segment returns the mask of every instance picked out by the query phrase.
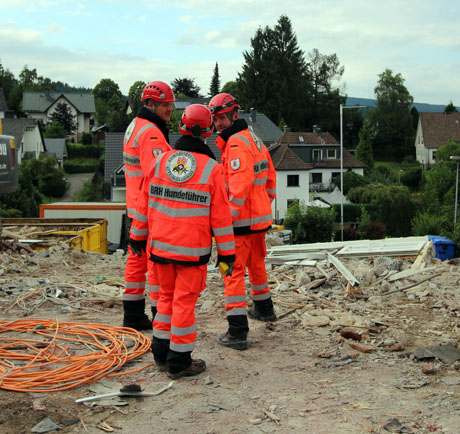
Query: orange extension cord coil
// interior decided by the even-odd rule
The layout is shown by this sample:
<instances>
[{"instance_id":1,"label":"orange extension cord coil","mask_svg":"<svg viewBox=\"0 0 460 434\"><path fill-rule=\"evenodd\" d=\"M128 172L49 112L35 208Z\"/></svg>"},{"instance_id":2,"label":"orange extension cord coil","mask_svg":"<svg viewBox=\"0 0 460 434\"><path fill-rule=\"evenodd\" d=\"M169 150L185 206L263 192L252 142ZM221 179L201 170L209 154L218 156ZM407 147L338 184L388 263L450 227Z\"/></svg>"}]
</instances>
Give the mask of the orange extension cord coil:
<instances>
[{"instance_id":1,"label":"orange extension cord coil","mask_svg":"<svg viewBox=\"0 0 460 434\"><path fill-rule=\"evenodd\" d=\"M103 377L129 374L142 370L146 366L120 372L121 368L128 362L150 351L150 339L134 329L94 323L60 322L56 320L32 319L12 321L0 321L0 388L20 392L47 392L68 390L86 384L91 383ZM24 334L32 335L28 338L23 338ZM7 332L11 336L4 336Z\"/></svg>"}]
</instances>

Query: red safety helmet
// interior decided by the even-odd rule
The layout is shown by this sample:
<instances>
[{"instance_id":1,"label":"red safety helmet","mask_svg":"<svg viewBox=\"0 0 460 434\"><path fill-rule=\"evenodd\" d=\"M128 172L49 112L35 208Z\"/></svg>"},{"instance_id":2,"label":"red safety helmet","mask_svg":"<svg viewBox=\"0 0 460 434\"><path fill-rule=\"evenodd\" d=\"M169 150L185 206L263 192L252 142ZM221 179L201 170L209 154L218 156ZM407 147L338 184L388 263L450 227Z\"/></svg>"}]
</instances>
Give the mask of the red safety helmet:
<instances>
[{"instance_id":1,"label":"red safety helmet","mask_svg":"<svg viewBox=\"0 0 460 434\"><path fill-rule=\"evenodd\" d=\"M166 83L161 81L154 81L147 84L144 88L141 97L141 101L150 100L161 103L171 103L175 102L175 97L173 91L170 86Z\"/></svg>"},{"instance_id":2,"label":"red safety helmet","mask_svg":"<svg viewBox=\"0 0 460 434\"><path fill-rule=\"evenodd\" d=\"M212 114L214 115L228 113L240 108L239 104L236 100L231 94L227 93L219 93L212 98L209 103L209 108Z\"/></svg>"},{"instance_id":3,"label":"red safety helmet","mask_svg":"<svg viewBox=\"0 0 460 434\"><path fill-rule=\"evenodd\" d=\"M191 104L185 108L184 112L183 112L179 126L179 132L183 135L190 135L196 137L206 138L212 135L213 131L212 126L212 116L210 110L205 105L199 104Z\"/></svg>"}]
</instances>

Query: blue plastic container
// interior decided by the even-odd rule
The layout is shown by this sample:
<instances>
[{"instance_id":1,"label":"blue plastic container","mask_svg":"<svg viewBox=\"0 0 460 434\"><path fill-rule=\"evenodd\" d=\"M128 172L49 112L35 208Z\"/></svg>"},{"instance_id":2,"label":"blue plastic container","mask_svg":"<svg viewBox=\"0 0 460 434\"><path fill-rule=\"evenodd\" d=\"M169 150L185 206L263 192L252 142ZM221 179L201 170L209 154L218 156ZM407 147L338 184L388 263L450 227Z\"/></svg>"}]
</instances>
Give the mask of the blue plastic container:
<instances>
[{"instance_id":1,"label":"blue plastic container","mask_svg":"<svg viewBox=\"0 0 460 434\"><path fill-rule=\"evenodd\" d=\"M446 237L430 235L428 237L432 242L436 258L442 260L447 260L451 259L455 257L456 243Z\"/></svg>"}]
</instances>

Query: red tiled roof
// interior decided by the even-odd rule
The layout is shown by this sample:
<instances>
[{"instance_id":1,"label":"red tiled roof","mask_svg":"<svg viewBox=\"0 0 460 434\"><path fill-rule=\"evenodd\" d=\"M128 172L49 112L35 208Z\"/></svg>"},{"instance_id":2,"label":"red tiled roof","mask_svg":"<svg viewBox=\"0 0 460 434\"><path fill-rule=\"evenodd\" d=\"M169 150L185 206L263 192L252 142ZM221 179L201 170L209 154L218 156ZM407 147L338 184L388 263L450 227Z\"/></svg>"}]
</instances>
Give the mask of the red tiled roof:
<instances>
[{"instance_id":1,"label":"red tiled roof","mask_svg":"<svg viewBox=\"0 0 460 434\"><path fill-rule=\"evenodd\" d=\"M323 160L313 163L306 163L286 144L279 144L270 148L271 156L276 170L308 170L316 168L321 168L340 169L340 159L328 160ZM343 166L345 169L352 168L364 168L365 164L354 158L350 151L344 150L344 159Z\"/></svg>"},{"instance_id":2,"label":"red tiled roof","mask_svg":"<svg viewBox=\"0 0 460 434\"><path fill-rule=\"evenodd\" d=\"M456 112L447 114L445 113L441 113L421 112L420 117L424 144L426 148L430 148L435 149L442 145L446 144L450 140L460 141L460 113Z\"/></svg>"},{"instance_id":3,"label":"red tiled roof","mask_svg":"<svg viewBox=\"0 0 460 434\"><path fill-rule=\"evenodd\" d=\"M314 133L316 132L286 132L280 137L279 143L286 144L307 144L319 145L338 144L337 140L328 132ZM303 138L303 141L299 138Z\"/></svg>"},{"instance_id":4,"label":"red tiled roof","mask_svg":"<svg viewBox=\"0 0 460 434\"><path fill-rule=\"evenodd\" d=\"M306 163L290 149L288 145L282 144L270 149L271 154L274 165L277 170L307 170L313 168L313 164L309 163Z\"/></svg>"}]
</instances>

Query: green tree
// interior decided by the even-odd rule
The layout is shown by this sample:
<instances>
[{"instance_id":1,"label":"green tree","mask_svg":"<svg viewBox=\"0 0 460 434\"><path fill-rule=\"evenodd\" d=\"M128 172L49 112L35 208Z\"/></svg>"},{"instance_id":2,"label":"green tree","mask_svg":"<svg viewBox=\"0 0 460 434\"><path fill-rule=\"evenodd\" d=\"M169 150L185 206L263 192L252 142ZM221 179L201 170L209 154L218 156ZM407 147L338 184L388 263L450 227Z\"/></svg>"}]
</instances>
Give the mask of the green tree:
<instances>
[{"instance_id":1,"label":"green tree","mask_svg":"<svg viewBox=\"0 0 460 434\"><path fill-rule=\"evenodd\" d=\"M446 113L450 113L457 112L457 108L454 105L452 101L450 101L448 105L445 107L444 112Z\"/></svg>"},{"instance_id":2,"label":"green tree","mask_svg":"<svg viewBox=\"0 0 460 434\"><path fill-rule=\"evenodd\" d=\"M4 68L0 61L0 86L3 90L9 109L16 109L15 105L14 96L14 89L18 86L18 82L14 76L9 70Z\"/></svg>"},{"instance_id":3,"label":"green tree","mask_svg":"<svg viewBox=\"0 0 460 434\"><path fill-rule=\"evenodd\" d=\"M210 87L209 94L211 97L219 93L220 91L220 78L218 66L218 63L216 62L211 82Z\"/></svg>"},{"instance_id":4,"label":"green tree","mask_svg":"<svg viewBox=\"0 0 460 434\"><path fill-rule=\"evenodd\" d=\"M232 95L239 101L240 99L239 95L240 93L237 81L227 81L223 86L221 90L221 92L223 92L228 93Z\"/></svg>"},{"instance_id":5,"label":"green tree","mask_svg":"<svg viewBox=\"0 0 460 434\"><path fill-rule=\"evenodd\" d=\"M124 131L128 123L127 116L125 110L125 101L117 83L110 79L102 79L95 87L93 91L96 107L96 116L98 123L107 125L109 131L114 131L119 132Z\"/></svg>"},{"instance_id":6,"label":"green tree","mask_svg":"<svg viewBox=\"0 0 460 434\"><path fill-rule=\"evenodd\" d=\"M131 86L128 93L128 97L133 113L133 117L136 116L139 112L142 106L141 98L142 92L146 84L144 81L135 81Z\"/></svg>"},{"instance_id":7,"label":"green tree","mask_svg":"<svg viewBox=\"0 0 460 434\"><path fill-rule=\"evenodd\" d=\"M61 124L62 123L55 122L51 122L46 125L46 127L44 131L44 137L47 138L63 138L66 136L66 132L64 128Z\"/></svg>"},{"instance_id":8,"label":"green tree","mask_svg":"<svg viewBox=\"0 0 460 434\"><path fill-rule=\"evenodd\" d=\"M62 102L63 103L58 103L54 111L51 116L51 122L61 125L67 135L73 133L76 127L75 121L70 108L66 103Z\"/></svg>"},{"instance_id":9,"label":"green tree","mask_svg":"<svg viewBox=\"0 0 460 434\"><path fill-rule=\"evenodd\" d=\"M242 71L238 74L237 83L241 103L246 109L254 108L266 114L271 120L277 124L283 119L291 128L300 129L307 123L306 116L309 101L310 85L304 53L299 47L291 22L287 16L281 16L273 29L268 27L264 29L259 28L251 40L251 50L243 52L244 60Z\"/></svg>"},{"instance_id":10,"label":"green tree","mask_svg":"<svg viewBox=\"0 0 460 434\"><path fill-rule=\"evenodd\" d=\"M413 98L407 89L404 84L404 79L400 73L395 74L387 68L379 77L375 92L377 103L376 109L370 113L370 121L376 129L376 136L374 140L374 156L381 159L389 159L398 160L408 155L412 155L414 151L414 135L413 120L410 112L413 102Z\"/></svg>"},{"instance_id":11,"label":"green tree","mask_svg":"<svg viewBox=\"0 0 460 434\"><path fill-rule=\"evenodd\" d=\"M314 48L308 55L308 60L307 64L309 77L311 81L312 87L311 99L309 106L311 110L311 123L318 125L324 130L336 133L339 133L339 117L337 116L339 105L345 103L346 97L340 95L340 88L334 87L333 83L340 81L344 72L344 67L340 65L339 59L336 54L325 55L320 53L318 49Z\"/></svg>"},{"instance_id":12,"label":"green tree","mask_svg":"<svg viewBox=\"0 0 460 434\"><path fill-rule=\"evenodd\" d=\"M369 121L365 121L363 126L359 133L359 142L358 146L356 150L356 155L357 159L365 163L368 171L372 170L374 162L373 157L373 148L372 143L375 136L375 132L373 127Z\"/></svg>"},{"instance_id":13,"label":"green tree","mask_svg":"<svg viewBox=\"0 0 460 434\"><path fill-rule=\"evenodd\" d=\"M186 97L193 98L200 98L200 88L195 82L193 78L188 78L175 78L171 84L175 94L178 95L182 95Z\"/></svg>"}]
</instances>

